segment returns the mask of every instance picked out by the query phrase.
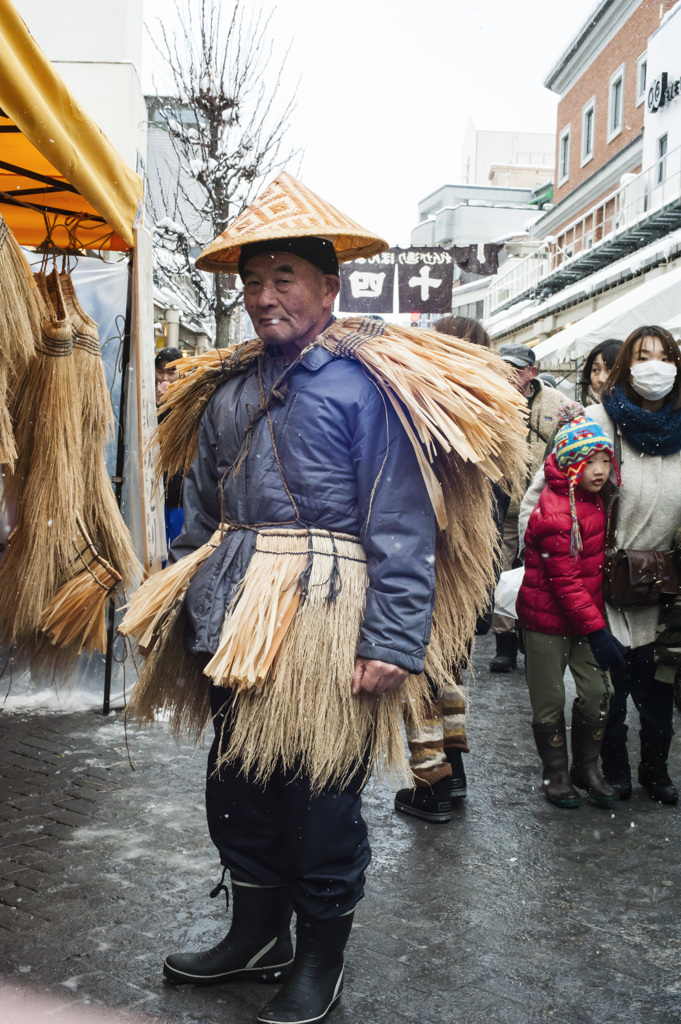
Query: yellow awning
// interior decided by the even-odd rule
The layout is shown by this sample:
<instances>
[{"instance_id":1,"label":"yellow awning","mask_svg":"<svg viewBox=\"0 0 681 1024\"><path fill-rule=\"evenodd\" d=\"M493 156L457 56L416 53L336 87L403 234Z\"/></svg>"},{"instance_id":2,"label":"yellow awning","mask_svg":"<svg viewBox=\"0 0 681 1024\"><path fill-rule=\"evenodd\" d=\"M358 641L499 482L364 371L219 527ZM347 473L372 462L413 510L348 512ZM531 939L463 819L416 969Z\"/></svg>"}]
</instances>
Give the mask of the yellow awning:
<instances>
[{"instance_id":1,"label":"yellow awning","mask_svg":"<svg viewBox=\"0 0 681 1024\"><path fill-rule=\"evenodd\" d=\"M83 248L125 250L133 247L133 226L143 194L143 181L122 159L110 142L70 93L56 71L37 44L10 0L0 0L0 211L21 245L38 246L50 235L56 245L66 248L75 245Z\"/></svg>"}]
</instances>

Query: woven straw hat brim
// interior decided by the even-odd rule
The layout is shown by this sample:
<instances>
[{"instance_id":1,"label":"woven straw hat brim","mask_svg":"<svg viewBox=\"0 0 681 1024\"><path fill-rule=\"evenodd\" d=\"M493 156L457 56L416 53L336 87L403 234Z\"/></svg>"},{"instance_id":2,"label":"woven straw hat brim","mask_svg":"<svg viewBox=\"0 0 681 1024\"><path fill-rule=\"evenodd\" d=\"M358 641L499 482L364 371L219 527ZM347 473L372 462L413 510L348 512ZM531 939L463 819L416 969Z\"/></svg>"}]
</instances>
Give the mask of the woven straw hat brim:
<instances>
[{"instance_id":1,"label":"woven straw hat brim","mask_svg":"<svg viewBox=\"0 0 681 1024\"><path fill-rule=\"evenodd\" d=\"M372 256L387 249L388 243L360 226L302 184L286 172L282 172L254 202L217 238L206 247L196 262L197 269L212 272L237 273L241 247L251 243L281 238L322 237L332 242L340 262Z\"/></svg>"}]
</instances>

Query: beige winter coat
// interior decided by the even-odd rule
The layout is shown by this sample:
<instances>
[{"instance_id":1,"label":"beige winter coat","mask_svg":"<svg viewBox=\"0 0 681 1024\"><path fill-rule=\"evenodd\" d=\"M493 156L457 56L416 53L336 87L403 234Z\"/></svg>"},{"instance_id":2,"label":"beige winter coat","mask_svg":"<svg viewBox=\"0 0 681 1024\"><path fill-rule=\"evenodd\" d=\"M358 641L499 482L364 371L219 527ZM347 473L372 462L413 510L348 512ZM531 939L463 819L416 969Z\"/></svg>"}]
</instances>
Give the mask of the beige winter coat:
<instances>
[{"instance_id":1,"label":"beige winter coat","mask_svg":"<svg viewBox=\"0 0 681 1024\"><path fill-rule=\"evenodd\" d=\"M671 548L676 532L681 526L681 453L665 456L642 455L621 437L622 454L621 463L622 482L618 513L617 547L635 550L667 550ZM606 603L606 615L611 632L625 645L635 648L655 641L660 607L619 610ZM519 517L519 536L522 543L530 514L535 505L544 486L544 475L541 467L522 501ZM599 424L610 437L614 438L614 424L602 406L591 406L589 410L589 417Z\"/></svg>"},{"instance_id":2,"label":"beige winter coat","mask_svg":"<svg viewBox=\"0 0 681 1024\"><path fill-rule=\"evenodd\" d=\"M566 402L565 395L553 388L545 385L536 379L533 383L533 393L528 400L529 415L527 440L528 444L527 471L525 476L515 481L512 491L510 504L507 515L512 516L518 515L522 499L537 470L543 463L547 445L557 425L555 420L557 409Z\"/></svg>"}]
</instances>

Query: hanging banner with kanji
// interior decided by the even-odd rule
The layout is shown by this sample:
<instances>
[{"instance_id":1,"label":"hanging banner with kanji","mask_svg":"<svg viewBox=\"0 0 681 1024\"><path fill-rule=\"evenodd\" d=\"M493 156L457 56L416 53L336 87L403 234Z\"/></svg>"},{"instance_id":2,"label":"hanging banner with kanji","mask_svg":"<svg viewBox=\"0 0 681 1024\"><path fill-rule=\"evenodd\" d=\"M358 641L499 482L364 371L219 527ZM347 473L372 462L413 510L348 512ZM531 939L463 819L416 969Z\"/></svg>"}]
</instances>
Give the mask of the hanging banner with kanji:
<instances>
[{"instance_id":1,"label":"hanging banner with kanji","mask_svg":"<svg viewBox=\"0 0 681 1024\"><path fill-rule=\"evenodd\" d=\"M397 268L397 281L399 304L399 312L442 313L451 311L454 258L450 249L430 246L415 246L406 249L395 247L368 259L360 259L340 265L341 283L339 310L344 313L357 313L392 314L394 309L395 268Z\"/></svg>"},{"instance_id":2,"label":"hanging banner with kanji","mask_svg":"<svg viewBox=\"0 0 681 1024\"><path fill-rule=\"evenodd\" d=\"M391 314L393 310L395 252L400 250L391 249L368 259L360 259L341 264L340 269L341 287L339 301L339 309L345 313L360 313Z\"/></svg>"},{"instance_id":3,"label":"hanging banner with kanji","mask_svg":"<svg viewBox=\"0 0 681 1024\"><path fill-rule=\"evenodd\" d=\"M451 252L446 249L438 247L416 247L405 250L397 250L399 313L442 313L451 312L454 262Z\"/></svg>"}]
</instances>

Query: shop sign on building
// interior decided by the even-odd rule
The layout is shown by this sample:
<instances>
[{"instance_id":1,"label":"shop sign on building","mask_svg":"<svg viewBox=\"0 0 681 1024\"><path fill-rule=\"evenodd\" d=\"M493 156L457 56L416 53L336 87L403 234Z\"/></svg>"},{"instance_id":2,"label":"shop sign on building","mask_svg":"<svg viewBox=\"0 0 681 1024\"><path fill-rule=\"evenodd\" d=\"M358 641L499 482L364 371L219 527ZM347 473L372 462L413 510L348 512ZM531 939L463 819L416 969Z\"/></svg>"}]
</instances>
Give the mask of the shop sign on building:
<instances>
[{"instance_id":1,"label":"shop sign on building","mask_svg":"<svg viewBox=\"0 0 681 1024\"><path fill-rule=\"evenodd\" d=\"M667 72L663 72L652 84L648 92L647 101L648 108L651 113L655 113L668 102L670 102L681 94L681 78L674 80L670 80Z\"/></svg>"}]
</instances>

